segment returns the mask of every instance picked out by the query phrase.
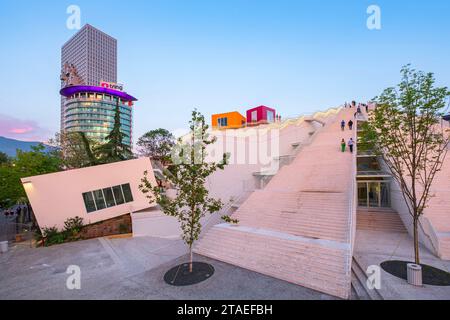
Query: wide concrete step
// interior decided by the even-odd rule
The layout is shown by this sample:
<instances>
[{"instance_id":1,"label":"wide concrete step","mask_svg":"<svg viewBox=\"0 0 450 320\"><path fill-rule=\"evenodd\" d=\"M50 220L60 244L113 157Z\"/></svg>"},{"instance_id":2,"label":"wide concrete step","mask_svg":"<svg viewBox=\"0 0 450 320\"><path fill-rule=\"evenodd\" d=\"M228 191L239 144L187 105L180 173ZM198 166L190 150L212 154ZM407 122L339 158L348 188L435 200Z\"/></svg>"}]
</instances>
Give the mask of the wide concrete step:
<instances>
[{"instance_id":1,"label":"wide concrete step","mask_svg":"<svg viewBox=\"0 0 450 320\"><path fill-rule=\"evenodd\" d=\"M367 279L368 279L367 275L359 264L357 259L353 258L352 265L352 286L355 290L360 300L383 300L383 298L379 292L374 288L368 288L367 283Z\"/></svg>"},{"instance_id":2,"label":"wide concrete step","mask_svg":"<svg viewBox=\"0 0 450 320\"><path fill-rule=\"evenodd\" d=\"M396 212L384 210L382 211L373 211L359 210L357 213L357 229L366 230L382 231L391 232L397 232L406 233L407 231L404 225L402 220Z\"/></svg>"},{"instance_id":3,"label":"wide concrete step","mask_svg":"<svg viewBox=\"0 0 450 320\"><path fill-rule=\"evenodd\" d=\"M195 252L212 258L236 265L271 276L344 298L348 298L350 274L346 274L345 264L349 254L348 250L324 247L317 244L285 239L280 237L266 236L249 232L240 231L231 227L225 229L215 225L208 233L203 241L196 246Z\"/></svg>"}]
</instances>

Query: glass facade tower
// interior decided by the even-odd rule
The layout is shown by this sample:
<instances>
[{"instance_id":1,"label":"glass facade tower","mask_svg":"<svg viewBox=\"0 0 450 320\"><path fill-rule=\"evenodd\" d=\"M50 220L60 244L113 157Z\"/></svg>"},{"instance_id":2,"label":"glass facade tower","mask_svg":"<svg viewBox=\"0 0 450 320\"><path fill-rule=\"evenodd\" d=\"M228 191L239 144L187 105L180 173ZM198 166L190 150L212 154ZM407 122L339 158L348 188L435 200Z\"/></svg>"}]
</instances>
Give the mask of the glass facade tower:
<instances>
[{"instance_id":1,"label":"glass facade tower","mask_svg":"<svg viewBox=\"0 0 450 320\"><path fill-rule=\"evenodd\" d=\"M84 132L88 137L103 143L105 138L113 128L116 106L119 105L121 130L125 135L123 142L128 145L132 146L132 112L133 102L137 100L124 92L93 86L72 86L61 89L60 93L65 99L65 112L63 124L66 132Z\"/></svg>"},{"instance_id":2,"label":"glass facade tower","mask_svg":"<svg viewBox=\"0 0 450 320\"><path fill-rule=\"evenodd\" d=\"M86 24L61 47L61 69L66 64L73 65L76 69L84 85L95 86L99 86L101 81L117 83L117 40L112 37L88 24ZM64 95L61 98L61 131L65 131L65 122L66 118L65 111L66 102ZM66 86L62 82L61 87Z\"/></svg>"}]
</instances>

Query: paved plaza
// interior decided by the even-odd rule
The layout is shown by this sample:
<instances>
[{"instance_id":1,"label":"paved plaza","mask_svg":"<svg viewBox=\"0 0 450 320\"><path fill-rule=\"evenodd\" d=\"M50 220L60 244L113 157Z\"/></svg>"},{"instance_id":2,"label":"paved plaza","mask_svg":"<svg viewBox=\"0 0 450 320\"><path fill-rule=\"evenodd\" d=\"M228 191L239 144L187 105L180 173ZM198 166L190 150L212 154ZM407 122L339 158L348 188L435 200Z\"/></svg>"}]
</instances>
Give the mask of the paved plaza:
<instances>
[{"instance_id":1,"label":"paved plaza","mask_svg":"<svg viewBox=\"0 0 450 320\"><path fill-rule=\"evenodd\" d=\"M195 260L208 262L214 266L215 272L211 278L201 283L186 287L176 287L167 285L163 280L164 273L171 267L188 260L187 250L181 240L172 240L157 238L143 237L139 238L109 239L103 238L70 243L44 248L13 247L8 253L0 255L0 299L176 299L259 299L263 300L274 299L292 299L305 300L336 299L328 295L254 272L200 256L195 256ZM66 282L69 276L66 272L68 265L78 265L81 270L81 290L67 290Z\"/></svg>"},{"instance_id":2,"label":"paved plaza","mask_svg":"<svg viewBox=\"0 0 450 320\"><path fill-rule=\"evenodd\" d=\"M365 271L369 265L380 265L383 261L392 260L413 261L413 238L407 233L401 233L365 230L357 230L356 236L354 257ZM384 299L389 300L405 299L448 300L450 299L450 286L435 286L425 285L421 287L415 287L408 284L405 280L397 278L381 269L381 289L378 291ZM425 247L421 246L421 263L435 267L445 271L450 272L450 261L445 261L440 259L435 256Z\"/></svg>"}]
</instances>

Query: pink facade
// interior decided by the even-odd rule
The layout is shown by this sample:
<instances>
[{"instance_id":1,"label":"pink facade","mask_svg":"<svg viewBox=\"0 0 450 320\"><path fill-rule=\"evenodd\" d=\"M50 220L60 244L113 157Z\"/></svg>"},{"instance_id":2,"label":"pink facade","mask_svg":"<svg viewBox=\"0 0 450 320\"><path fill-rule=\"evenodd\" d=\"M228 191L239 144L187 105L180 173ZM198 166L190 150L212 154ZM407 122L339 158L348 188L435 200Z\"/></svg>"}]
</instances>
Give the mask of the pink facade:
<instances>
[{"instance_id":1,"label":"pink facade","mask_svg":"<svg viewBox=\"0 0 450 320\"><path fill-rule=\"evenodd\" d=\"M258 123L268 123L273 122L275 121L276 111L275 109L267 107L262 105L251 109L247 110L246 114L247 118L247 124Z\"/></svg>"},{"instance_id":2,"label":"pink facade","mask_svg":"<svg viewBox=\"0 0 450 320\"><path fill-rule=\"evenodd\" d=\"M145 171L147 171L150 182L156 184L151 163L148 157L108 164L29 177L21 179L25 190L40 228L56 226L59 230L63 228L65 220L77 216L83 218L85 224L93 223L152 207L143 193L138 188Z\"/></svg>"}]
</instances>

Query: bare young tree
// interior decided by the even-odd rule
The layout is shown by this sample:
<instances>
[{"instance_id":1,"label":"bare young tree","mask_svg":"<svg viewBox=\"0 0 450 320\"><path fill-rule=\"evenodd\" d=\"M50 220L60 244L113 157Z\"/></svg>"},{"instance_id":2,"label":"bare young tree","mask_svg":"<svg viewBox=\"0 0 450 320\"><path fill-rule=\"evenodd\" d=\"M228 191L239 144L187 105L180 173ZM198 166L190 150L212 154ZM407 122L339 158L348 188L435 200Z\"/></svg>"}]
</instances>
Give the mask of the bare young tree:
<instances>
[{"instance_id":1,"label":"bare young tree","mask_svg":"<svg viewBox=\"0 0 450 320\"><path fill-rule=\"evenodd\" d=\"M359 146L363 149L369 149L382 158L400 187L403 197L413 221L415 263L420 265L418 229L419 220L431 197L430 188L436 175L441 169L448 150L449 136L440 125L446 98L450 93L446 87L435 87L434 74L416 71L408 65L402 68L402 81L397 87L388 88L378 97L374 99L377 105L376 109L369 115L369 120L363 124L363 132Z\"/></svg>"},{"instance_id":2,"label":"bare young tree","mask_svg":"<svg viewBox=\"0 0 450 320\"><path fill-rule=\"evenodd\" d=\"M183 239L189 248L190 254L190 258L189 271L192 272L193 258L193 245L200 235L202 226L200 220L208 213L210 214L218 211L222 208L223 204L220 199L215 199L209 196L209 192L205 185L207 177L219 169L223 169L227 162L227 156L225 153L221 162L207 162L206 157L207 155L206 150L207 146L216 142L216 137L210 139L207 131L208 127L202 114L195 110L192 113L192 118L190 122L190 138L188 142L179 141L172 152L172 165L164 171L165 178L172 184L177 191L176 198L171 198L167 196L163 187L156 185L152 185L147 178L147 172L144 173L144 177L139 188L145 194L151 203L156 202L161 208L164 214L178 218L181 226Z\"/></svg>"}]
</instances>

